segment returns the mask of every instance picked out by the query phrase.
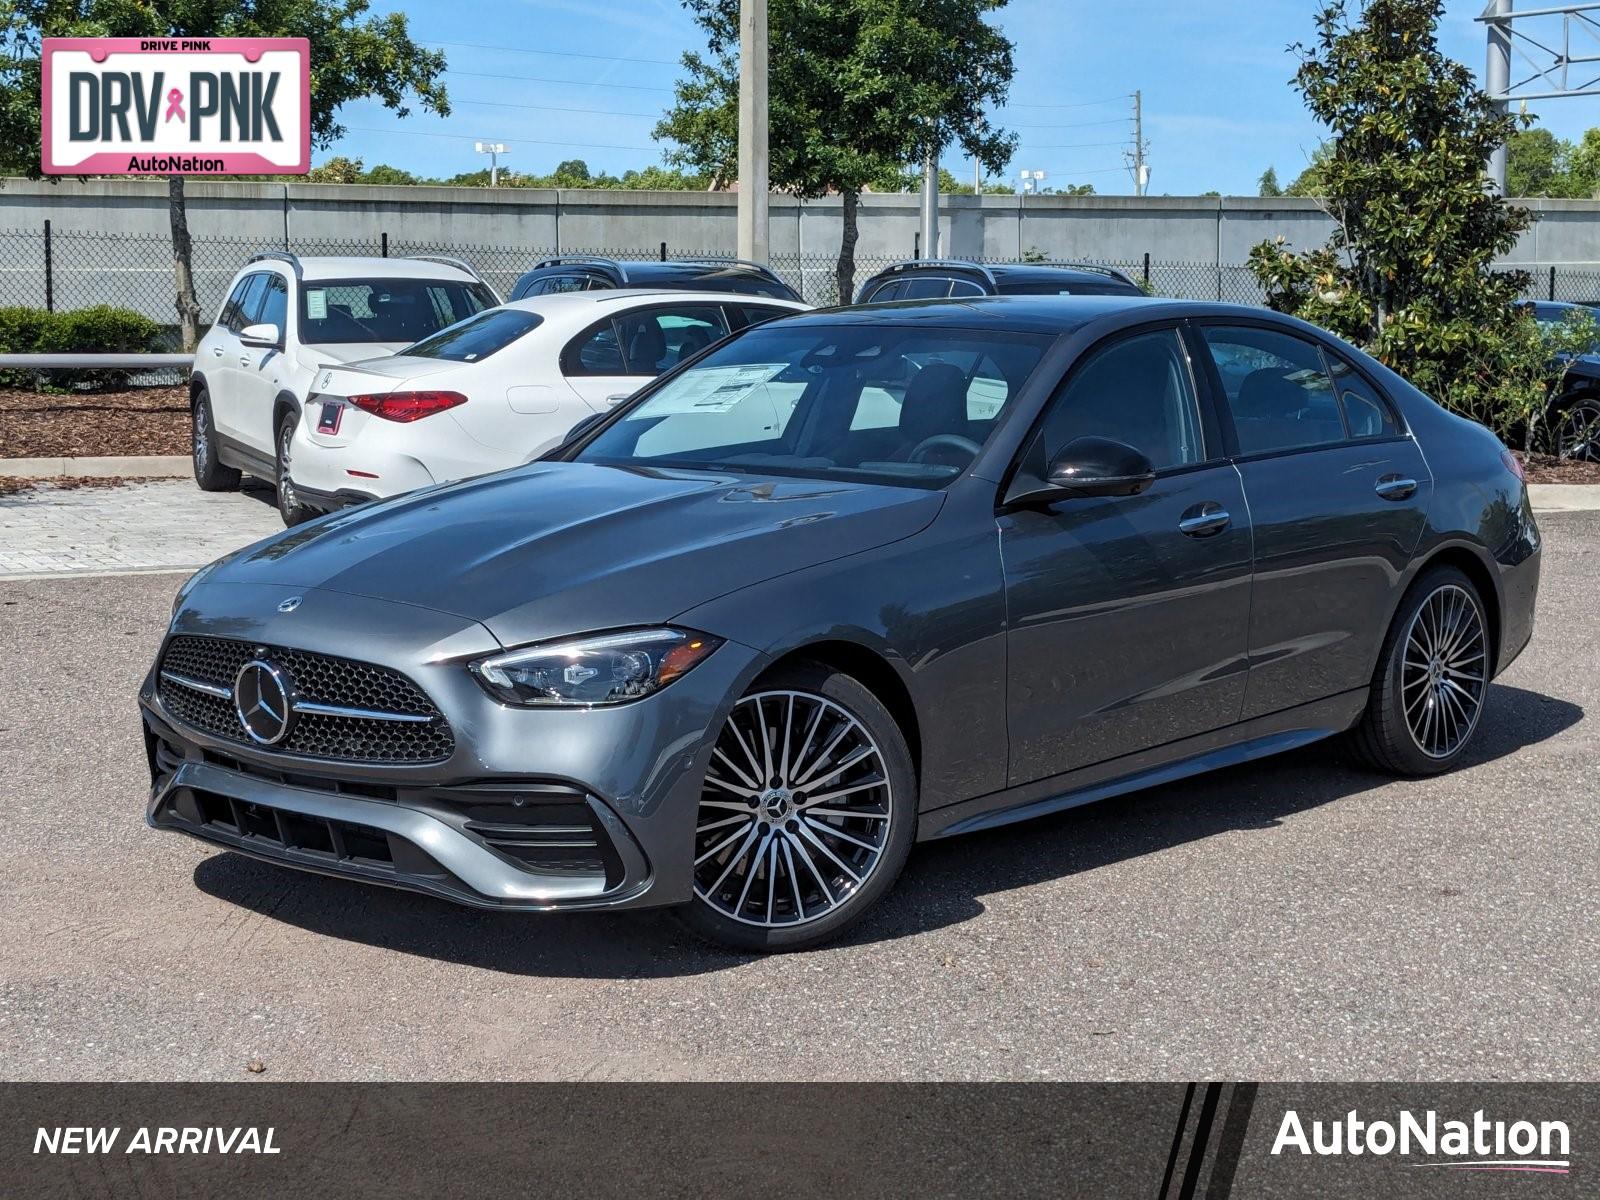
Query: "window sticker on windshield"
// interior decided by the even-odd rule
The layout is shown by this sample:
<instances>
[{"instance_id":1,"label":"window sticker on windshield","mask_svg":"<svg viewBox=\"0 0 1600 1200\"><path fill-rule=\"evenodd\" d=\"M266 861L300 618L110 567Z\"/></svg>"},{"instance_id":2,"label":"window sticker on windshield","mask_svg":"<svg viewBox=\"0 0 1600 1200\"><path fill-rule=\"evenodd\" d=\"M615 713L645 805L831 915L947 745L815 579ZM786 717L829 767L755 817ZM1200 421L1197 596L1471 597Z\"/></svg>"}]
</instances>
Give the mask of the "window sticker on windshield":
<instances>
[{"instance_id":1,"label":"window sticker on windshield","mask_svg":"<svg viewBox=\"0 0 1600 1200\"><path fill-rule=\"evenodd\" d=\"M671 386L643 407L636 416L647 417L693 413L727 413L758 388L769 382L788 367L789 363L762 363L694 370L674 381Z\"/></svg>"},{"instance_id":2,"label":"window sticker on windshield","mask_svg":"<svg viewBox=\"0 0 1600 1200\"><path fill-rule=\"evenodd\" d=\"M312 320L324 320L327 316L327 304L326 291L322 289L308 289L305 293L307 317Z\"/></svg>"}]
</instances>

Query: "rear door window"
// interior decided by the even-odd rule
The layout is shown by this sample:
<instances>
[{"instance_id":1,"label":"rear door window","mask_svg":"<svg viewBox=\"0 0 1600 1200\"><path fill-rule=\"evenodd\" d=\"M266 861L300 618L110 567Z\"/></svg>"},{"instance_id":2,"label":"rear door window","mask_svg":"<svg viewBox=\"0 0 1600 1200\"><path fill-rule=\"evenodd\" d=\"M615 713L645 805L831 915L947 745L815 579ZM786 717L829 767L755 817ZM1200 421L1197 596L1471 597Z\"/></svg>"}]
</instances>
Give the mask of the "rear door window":
<instances>
[{"instance_id":1,"label":"rear door window","mask_svg":"<svg viewBox=\"0 0 1600 1200\"><path fill-rule=\"evenodd\" d=\"M1399 426L1391 408L1367 380L1340 358L1328 354L1327 359L1337 388L1349 433L1352 438L1386 437L1398 434Z\"/></svg>"},{"instance_id":2,"label":"rear door window","mask_svg":"<svg viewBox=\"0 0 1600 1200\"><path fill-rule=\"evenodd\" d=\"M1258 327L1205 326L1201 329L1222 382L1242 455L1277 452L1338 443L1347 437L1340 406L1320 351L1315 344L1289 334Z\"/></svg>"}]
</instances>

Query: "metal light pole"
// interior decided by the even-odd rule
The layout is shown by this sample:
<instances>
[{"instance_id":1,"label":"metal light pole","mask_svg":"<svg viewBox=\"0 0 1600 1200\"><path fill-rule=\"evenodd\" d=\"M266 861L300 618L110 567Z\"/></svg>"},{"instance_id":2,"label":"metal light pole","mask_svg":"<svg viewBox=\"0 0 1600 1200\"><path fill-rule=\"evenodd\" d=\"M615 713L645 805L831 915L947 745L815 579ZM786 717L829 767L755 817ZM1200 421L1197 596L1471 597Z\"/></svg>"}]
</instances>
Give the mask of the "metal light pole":
<instances>
[{"instance_id":1,"label":"metal light pole","mask_svg":"<svg viewBox=\"0 0 1600 1200\"><path fill-rule=\"evenodd\" d=\"M739 148L738 153L738 257L766 264L770 258L769 195L768 46L768 0L740 0Z\"/></svg>"},{"instance_id":2,"label":"metal light pole","mask_svg":"<svg viewBox=\"0 0 1600 1200\"><path fill-rule=\"evenodd\" d=\"M508 147L502 143L488 143L480 141L475 143L476 152L489 154L491 158L491 168L490 187L498 186L498 156L508 152Z\"/></svg>"},{"instance_id":3,"label":"metal light pole","mask_svg":"<svg viewBox=\"0 0 1600 1200\"><path fill-rule=\"evenodd\" d=\"M939 203L937 153L931 149L926 154L923 169L920 212L921 222L921 257L930 259L939 257L938 207Z\"/></svg>"},{"instance_id":4,"label":"metal light pole","mask_svg":"<svg viewBox=\"0 0 1600 1200\"><path fill-rule=\"evenodd\" d=\"M1503 113L1510 102L1506 99L1510 86L1511 29L1508 21L1502 20L1512 13L1512 0L1491 0L1483 18L1487 22L1488 39L1485 78L1485 91ZM1503 143L1492 151L1488 163L1488 172L1491 182L1497 193L1504 195L1507 187L1507 147Z\"/></svg>"}]
</instances>

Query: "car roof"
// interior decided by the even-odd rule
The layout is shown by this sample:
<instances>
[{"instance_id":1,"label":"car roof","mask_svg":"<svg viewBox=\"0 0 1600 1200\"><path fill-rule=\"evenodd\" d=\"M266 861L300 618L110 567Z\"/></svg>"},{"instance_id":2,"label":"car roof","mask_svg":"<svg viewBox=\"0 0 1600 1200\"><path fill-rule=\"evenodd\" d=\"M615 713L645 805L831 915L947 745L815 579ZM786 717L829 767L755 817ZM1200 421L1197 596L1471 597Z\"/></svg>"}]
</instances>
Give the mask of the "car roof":
<instances>
[{"instance_id":1,"label":"car roof","mask_svg":"<svg viewBox=\"0 0 1600 1200\"><path fill-rule=\"evenodd\" d=\"M868 283L896 278L924 276L947 277L954 275L972 277L975 281L987 284L992 280L995 284L1072 283L1100 287L1111 285L1135 286L1122 277L1120 269L1108 267L1099 269L1091 265L1079 265L1068 263L983 263L960 260L909 260L888 267L869 278Z\"/></svg>"},{"instance_id":2,"label":"car roof","mask_svg":"<svg viewBox=\"0 0 1600 1200\"><path fill-rule=\"evenodd\" d=\"M1007 295L902 301L818 309L784 319L784 323L849 324L885 323L937 327L1059 334L1093 323L1125 317L1132 321L1181 319L1185 317L1216 316L1259 319L1264 316L1286 325L1302 324L1279 314L1249 306L1199 301L1154 299L1140 295L1101 294L1087 295L1052 294L1048 295Z\"/></svg>"},{"instance_id":3,"label":"car roof","mask_svg":"<svg viewBox=\"0 0 1600 1200\"><path fill-rule=\"evenodd\" d=\"M602 309L642 307L667 301L684 301L698 304L721 303L744 305L772 305L800 312L810 310L803 303L776 297L759 296L745 293L659 288L628 288L624 289L600 289L533 296L506 302L502 307L536 312L545 316L592 313Z\"/></svg>"},{"instance_id":4,"label":"car roof","mask_svg":"<svg viewBox=\"0 0 1600 1200\"><path fill-rule=\"evenodd\" d=\"M308 281L357 278L392 279L433 279L477 282L476 277L459 267L422 258L365 256L299 256L301 279ZM263 266L276 266L292 274L292 265L285 259L265 259L250 265L257 269Z\"/></svg>"}]
</instances>

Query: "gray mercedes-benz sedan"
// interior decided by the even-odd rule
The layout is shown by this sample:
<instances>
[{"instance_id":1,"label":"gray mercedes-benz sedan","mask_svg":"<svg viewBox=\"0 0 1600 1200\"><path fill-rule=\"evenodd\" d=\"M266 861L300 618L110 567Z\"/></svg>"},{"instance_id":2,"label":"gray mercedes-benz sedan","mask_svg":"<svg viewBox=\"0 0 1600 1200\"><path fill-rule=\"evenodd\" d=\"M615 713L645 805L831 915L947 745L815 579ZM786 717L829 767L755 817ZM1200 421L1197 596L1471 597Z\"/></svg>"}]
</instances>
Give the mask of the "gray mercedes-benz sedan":
<instances>
[{"instance_id":1,"label":"gray mercedes-benz sedan","mask_svg":"<svg viewBox=\"0 0 1600 1200\"><path fill-rule=\"evenodd\" d=\"M151 776L148 822L284 864L505 910L610 909L677 904L694 929L733 948L796 949L837 935L889 891L915 841L998 825L1342 734L1377 769L1409 775L1441 771L1467 755L1493 679L1524 647L1532 628L1541 546L1518 463L1486 429L1450 414L1374 360L1318 329L1259 309L1118 297L996 297L819 311L766 323L721 342L577 431L544 462L339 513L257 543L202 570L184 585L141 698Z\"/></svg>"}]
</instances>

